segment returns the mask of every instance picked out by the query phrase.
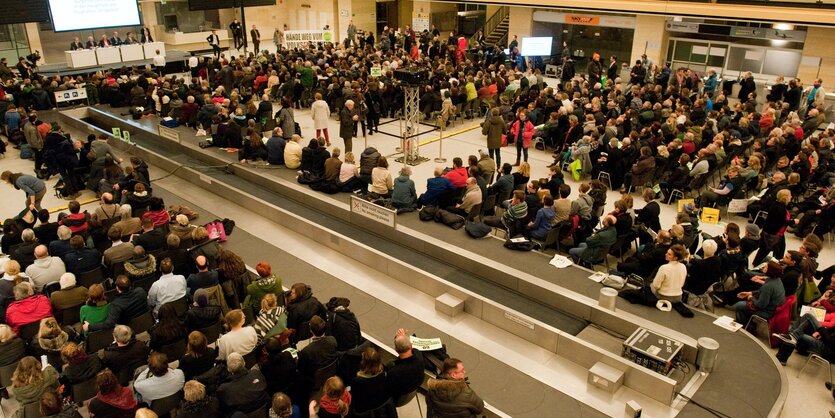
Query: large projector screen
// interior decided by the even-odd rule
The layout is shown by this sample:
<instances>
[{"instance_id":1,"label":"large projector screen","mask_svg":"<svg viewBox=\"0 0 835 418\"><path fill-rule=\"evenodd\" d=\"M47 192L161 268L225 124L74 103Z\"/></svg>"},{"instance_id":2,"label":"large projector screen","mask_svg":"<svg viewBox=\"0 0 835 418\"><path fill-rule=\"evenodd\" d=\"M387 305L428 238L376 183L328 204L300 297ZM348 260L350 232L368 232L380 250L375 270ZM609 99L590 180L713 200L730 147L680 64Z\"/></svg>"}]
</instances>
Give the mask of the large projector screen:
<instances>
[{"instance_id":1,"label":"large projector screen","mask_svg":"<svg viewBox=\"0 0 835 418\"><path fill-rule=\"evenodd\" d=\"M54 31L59 32L123 26L136 26L141 24L137 0L49 0L49 4Z\"/></svg>"},{"instance_id":2,"label":"large projector screen","mask_svg":"<svg viewBox=\"0 0 835 418\"><path fill-rule=\"evenodd\" d=\"M552 53L552 37L523 37L522 39L520 52L522 56L550 56Z\"/></svg>"}]
</instances>

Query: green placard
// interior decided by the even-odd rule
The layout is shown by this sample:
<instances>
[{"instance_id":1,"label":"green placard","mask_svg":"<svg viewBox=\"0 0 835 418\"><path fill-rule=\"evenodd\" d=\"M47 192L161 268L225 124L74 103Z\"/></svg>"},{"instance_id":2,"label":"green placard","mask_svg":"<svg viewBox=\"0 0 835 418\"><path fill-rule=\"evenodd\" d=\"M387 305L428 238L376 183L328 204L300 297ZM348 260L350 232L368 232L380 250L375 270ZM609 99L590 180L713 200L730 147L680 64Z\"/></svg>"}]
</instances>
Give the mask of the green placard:
<instances>
[{"instance_id":1,"label":"green placard","mask_svg":"<svg viewBox=\"0 0 835 418\"><path fill-rule=\"evenodd\" d=\"M120 139L121 137L121 132L120 128L116 127L113 127L112 130L113 136Z\"/></svg>"},{"instance_id":2,"label":"green placard","mask_svg":"<svg viewBox=\"0 0 835 418\"><path fill-rule=\"evenodd\" d=\"M375 66L370 69L370 75L374 77L379 77L382 75L382 71L381 67Z\"/></svg>"},{"instance_id":3,"label":"green placard","mask_svg":"<svg viewBox=\"0 0 835 418\"><path fill-rule=\"evenodd\" d=\"M131 136L129 131L122 131L122 139L127 142L131 142Z\"/></svg>"}]
</instances>

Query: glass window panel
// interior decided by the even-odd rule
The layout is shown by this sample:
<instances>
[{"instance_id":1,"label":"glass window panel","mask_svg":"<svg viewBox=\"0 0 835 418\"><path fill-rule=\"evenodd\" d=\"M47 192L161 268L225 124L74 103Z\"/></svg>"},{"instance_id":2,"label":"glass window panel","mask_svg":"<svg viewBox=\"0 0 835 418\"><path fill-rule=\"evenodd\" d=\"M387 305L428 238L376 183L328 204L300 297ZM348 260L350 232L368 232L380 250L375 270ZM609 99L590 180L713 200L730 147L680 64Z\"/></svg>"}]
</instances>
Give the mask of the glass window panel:
<instances>
[{"instance_id":1,"label":"glass window panel","mask_svg":"<svg viewBox=\"0 0 835 418\"><path fill-rule=\"evenodd\" d=\"M797 51L767 50L762 73L773 75L782 75L785 77L795 77L801 60L801 52Z\"/></svg>"},{"instance_id":2,"label":"glass window panel","mask_svg":"<svg viewBox=\"0 0 835 418\"><path fill-rule=\"evenodd\" d=\"M757 73L761 72L762 63L765 56L765 50L762 48L747 47L731 46L726 67L730 70L735 71L749 71Z\"/></svg>"},{"instance_id":3,"label":"glass window panel","mask_svg":"<svg viewBox=\"0 0 835 418\"><path fill-rule=\"evenodd\" d=\"M691 49L690 62L697 63L705 63L707 59L708 53L709 48L707 44L694 44Z\"/></svg>"},{"instance_id":4,"label":"glass window panel","mask_svg":"<svg viewBox=\"0 0 835 418\"><path fill-rule=\"evenodd\" d=\"M682 41L677 41L673 59L677 61L690 61L690 57L693 43Z\"/></svg>"},{"instance_id":5,"label":"glass window panel","mask_svg":"<svg viewBox=\"0 0 835 418\"><path fill-rule=\"evenodd\" d=\"M725 57L712 56L708 56L708 66L715 67L723 67L725 62Z\"/></svg>"}]
</instances>

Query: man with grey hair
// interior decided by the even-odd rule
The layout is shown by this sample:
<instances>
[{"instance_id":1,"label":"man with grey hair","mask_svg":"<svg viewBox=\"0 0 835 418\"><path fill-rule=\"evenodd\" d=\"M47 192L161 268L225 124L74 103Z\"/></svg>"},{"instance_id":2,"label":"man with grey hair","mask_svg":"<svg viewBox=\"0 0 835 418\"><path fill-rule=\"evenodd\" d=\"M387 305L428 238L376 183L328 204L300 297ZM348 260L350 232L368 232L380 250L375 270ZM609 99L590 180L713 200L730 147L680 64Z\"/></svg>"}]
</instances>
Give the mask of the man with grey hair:
<instances>
[{"instance_id":1,"label":"man with grey hair","mask_svg":"<svg viewBox=\"0 0 835 418\"><path fill-rule=\"evenodd\" d=\"M88 289L83 286L78 286L76 282L76 276L69 272L64 274L59 278L60 290L53 292L50 297L53 307L56 311L75 307L78 308L86 302Z\"/></svg>"},{"instance_id":2,"label":"man with grey hair","mask_svg":"<svg viewBox=\"0 0 835 418\"><path fill-rule=\"evenodd\" d=\"M345 144L344 148L346 152L352 152L352 139L354 135L354 124L359 121L359 116L355 109L355 104L353 100L347 100L344 105L344 108L339 112L340 130L340 136L343 140Z\"/></svg>"},{"instance_id":3,"label":"man with grey hair","mask_svg":"<svg viewBox=\"0 0 835 418\"><path fill-rule=\"evenodd\" d=\"M104 351L104 366L110 369L119 377L120 383L127 383L132 377L134 369L140 364L144 364L150 351L147 345L143 342L134 338L132 331L127 325L116 325L112 333L114 340ZM126 369L123 374L122 369Z\"/></svg>"},{"instance_id":4,"label":"man with grey hair","mask_svg":"<svg viewBox=\"0 0 835 418\"><path fill-rule=\"evenodd\" d=\"M33 264L26 268L25 272L31 278L37 292L41 292L47 283L59 281L60 277L66 272L64 263L60 258L50 256L46 245L39 245L34 249L35 260Z\"/></svg>"},{"instance_id":5,"label":"man with grey hair","mask_svg":"<svg viewBox=\"0 0 835 418\"><path fill-rule=\"evenodd\" d=\"M13 330L16 334L20 334L20 328L24 325L40 321L41 319L53 316L50 301L44 294L35 294L31 284L27 282L22 282L14 286L13 292L15 297L15 301L10 303L6 312L6 322Z\"/></svg>"},{"instance_id":6,"label":"man with grey hair","mask_svg":"<svg viewBox=\"0 0 835 418\"><path fill-rule=\"evenodd\" d=\"M284 163L287 168L292 169L297 169L301 166L302 147L300 143L302 139L300 135L293 134L290 140L285 144L284 153Z\"/></svg>"},{"instance_id":7,"label":"man with grey hair","mask_svg":"<svg viewBox=\"0 0 835 418\"><path fill-rule=\"evenodd\" d=\"M226 357L227 369L229 376L228 381L219 386L216 395L226 416L238 411L248 414L260 408L270 400L267 391L266 379L258 369L247 370L242 356L238 353L232 352Z\"/></svg>"},{"instance_id":8,"label":"man with grey hair","mask_svg":"<svg viewBox=\"0 0 835 418\"><path fill-rule=\"evenodd\" d=\"M407 330L401 328L396 331L394 342L394 347L398 354L398 358L386 370L386 385L389 395L396 401L400 397L407 395L414 391L423 383L424 377L424 360L422 354L418 351L413 349Z\"/></svg>"},{"instance_id":9,"label":"man with grey hair","mask_svg":"<svg viewBox=\"0 0 835 418\"><path fill-rule=\"evenodd\" d=\"M10 258L20 263L21 269L25 271L35 260L34 251L38 244L35 233L32 229L26 228L28 229L23 230L21 234L22 243L16 245L11 248L10 254Z\"/></svg>"},{"instance_id":10,"label":"man with grey hair","mask_svg":"<svg viewBox=\"0 0 835 418\"><path fill-rule=\"evenodd\" d=\"M48 250L50 254L56 257L63 258L68 253L72 251L72 248L70 242L72 235L70 228L64 225L60 225L57 230L57 235L58 239L48 243Z\"/></svg>"}]
</instances>

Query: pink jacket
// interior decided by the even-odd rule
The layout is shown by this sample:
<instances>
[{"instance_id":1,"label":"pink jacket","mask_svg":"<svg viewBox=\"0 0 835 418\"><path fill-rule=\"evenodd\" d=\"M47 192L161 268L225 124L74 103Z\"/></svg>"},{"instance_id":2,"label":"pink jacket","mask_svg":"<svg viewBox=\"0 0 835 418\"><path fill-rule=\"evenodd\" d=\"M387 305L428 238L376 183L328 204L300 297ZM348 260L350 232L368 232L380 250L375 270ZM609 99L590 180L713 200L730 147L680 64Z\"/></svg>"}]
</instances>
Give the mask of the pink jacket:
<instances>
[{"instance_id":1,"label":"pink jacket","mask_svg":"<svg viewBox=\"0 0 835 418\"><path fill-rule=\"evenodd\" d=\"M529 120L525 120L524 130L522 134L523 140L523 148L529 148L531 140L535 132L535 128L533 124ZM515 141L518 136L519 126L521 121L517 119L517 120L513 122L510 128L510 136L508 142Z\"/></svg>"}]
</instances>

